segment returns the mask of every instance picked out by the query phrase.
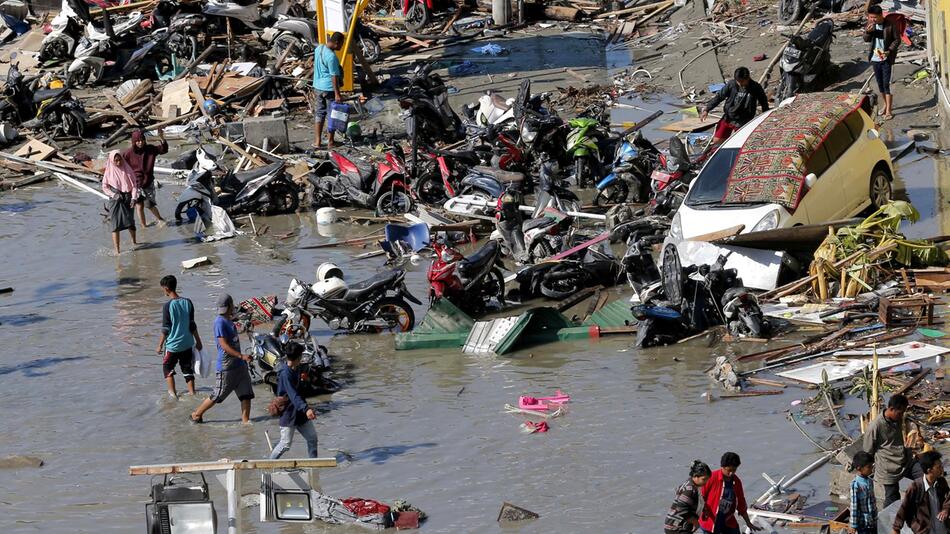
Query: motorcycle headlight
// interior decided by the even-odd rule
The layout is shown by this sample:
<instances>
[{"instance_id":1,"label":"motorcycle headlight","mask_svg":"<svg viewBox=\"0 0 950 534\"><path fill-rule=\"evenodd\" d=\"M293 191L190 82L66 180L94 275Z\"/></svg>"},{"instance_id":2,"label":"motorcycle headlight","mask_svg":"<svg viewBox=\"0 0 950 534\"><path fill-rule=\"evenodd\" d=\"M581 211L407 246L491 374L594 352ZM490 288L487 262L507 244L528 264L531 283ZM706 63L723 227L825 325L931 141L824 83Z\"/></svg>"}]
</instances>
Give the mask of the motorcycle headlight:
<instances>
[{"instance_id":1,"label":"motorcycle headlight","mask_svg":"<svg viewBox=\"0 0 950 534\"><path fill-rule=\"evenodd\" d=\"M755 225L751 231L754 232L771 230L778 227L780 216L779 210L776 209L771 211L766 215Z\"/></svg>"},{"instance_id":2,"label":"motorcycle headlight","mask_svg":"<svg viewBox=\"0 0 950 534\"><path fill-rule=\"evenodd\" d=\"M537 136L537 132L531 130L526 126L522 126L521 131L521 135L524 140L529 143L533 141Z\"/></svg>"},{"instance_id":3,"label":"motorcycle headlight","mask_svg":"<svg viewBox=\"0 0 950 534\"><path fill-rule=\"evenodd\" d=\"M682 240L683 236L681 219L681 215L678 211L673 217L669 231L669 237L675 240Z\"/></svg>"}]
</instances>

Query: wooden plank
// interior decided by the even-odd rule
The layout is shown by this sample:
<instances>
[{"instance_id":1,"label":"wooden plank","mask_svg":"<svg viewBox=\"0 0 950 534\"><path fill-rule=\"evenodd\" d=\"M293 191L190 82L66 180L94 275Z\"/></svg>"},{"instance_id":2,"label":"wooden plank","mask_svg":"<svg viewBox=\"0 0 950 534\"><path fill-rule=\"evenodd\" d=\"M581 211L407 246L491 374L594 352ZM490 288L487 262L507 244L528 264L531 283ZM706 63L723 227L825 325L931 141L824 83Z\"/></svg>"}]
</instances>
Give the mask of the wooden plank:
<instances>
[{"instance_id":1,"label":"wooden plank","mask_svg":"<svg viewBox=\"0 0 950 534\"><path fill-rule=\"evenodd\" d=\"M107 93L105 96L112 108L122 116L130 126L140 126L139 122L133 117L128 112L114 95Z\"/></svg>"},{"instance_id":2,"label":"wooden plank","mask_svg":"<svg viewBox=\"0 0 950 534\"><path fill-rule=\"evenodd\" d=\"M930 368L922 368L918 373L916 377L911 380L898 389L894 394L899 394L903 395L917 384L930 372Z\"/></svg>"},{"instance_id":3,"label":"wooden plank","mask_svg":"<svg viewBox=\"0 0 950 534\"><path fill-rule=\"evenodd\" d=\"M659 127L660 130L675 132L695 132L710 129L718 123L720 117L710 114L705 122L698 117L688 117L684 119L664 125Z\"/></svg>"},{"instance_id":4,"label":"wooden plank","mask_svg":"<svg viewBox=\"0 0 950 534\"><path fill-rule=\"evenodd\" d=\"M193 78L189 78L188 81L189 88L192 95L197 103L199 109L203 115L207 118L211 119L210 115L204 106L205 98L201 90L197 81Z\"/></svg>"},{"instance_id":5,"label":"wooden plank","mask_svg":"<svg viewBox=\"0 0 950 534\"><path fill-rule=\"evenodd\" d=\"M336 458L314 458L310 459L282 459L272 460L268 459L252 460L223 460L208 462L181 463L129 466L129 472L130 476L145 475L152 475L211 471L271 469L320 468L337 467Z\"/></svg>"},{"instance_id":6,"label":"wooden plank","mask_svg":"<svg viewBox=\"0 0 950 534\"><path fill-rule=\"evenodd\" d=\"M718 231L686 238L687 240L694 241L710 242L715 241L740 234L744 230L745 226L744 223L736 226Z\"/></svg>"},{"instance_id":7,"label":"wooden plank","mask_svg":"<svg viewBox=\"0 0 950 534\"><path fill-rule=\"evenodd\" d=\"M30 139L28 142L18 148L14 155L22 158L26 158L35 161L44 161L49 159L56 153L56 149L36 139Z\"/></svg>"},{"instance_id":8,"label":"wooden plank","mask_svg":"<svg viewBox=\"0 0 950 534\"><path fill-rule=\"evenodd\" d=\"M558 312L562 312L572 307L593 295L597 291L601 290L603 286L596 286L582 289L562 300L555 308Z\"/></svg>"},{"instance_id":9,"label":"wooden plank","mask_svg":"<svg viewBox=\"0 0 950 534\"><path fill-rule=\"evenodd\" d=\"M224 144L236 152L240 155L248 159L257 165L262 166L266 163L258 157L243 149L239 146L231 141L219 136L216 138L218 142Z\"/></svg>"},{"instance_id":10,"label":"wooden plank","mask_svg":"<svg viewBox=\"0 0 950 534\"><path fill-rule=\"evenodd\" d=\"M720 395L720 398L728 399L733 398L740 398L760 396L773 395L778 395L784 392L781 390L761 390L759 391L747 391L738 393L728 394L724 394Z\"/></svg>"}]
</instances>

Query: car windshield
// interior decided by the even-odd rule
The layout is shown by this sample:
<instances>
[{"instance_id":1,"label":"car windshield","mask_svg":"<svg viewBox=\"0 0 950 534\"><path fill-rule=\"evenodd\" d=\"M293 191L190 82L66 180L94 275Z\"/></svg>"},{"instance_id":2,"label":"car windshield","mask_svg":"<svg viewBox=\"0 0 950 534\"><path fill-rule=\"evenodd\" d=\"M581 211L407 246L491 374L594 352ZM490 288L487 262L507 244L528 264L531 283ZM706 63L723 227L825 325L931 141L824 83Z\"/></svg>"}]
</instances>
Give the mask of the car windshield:
<instances>
[{"instance_id":1,"label":"car windshield","mask_svg":"<svg viewBox=\"0 0 950 534\"><path fill-rule=\"evenodd\" d=\"M720 148L707 163L693 185L686 200L688 206L710 205L720 203L726 191L728 179L739 152L739 148Z\"/></svg>"}]
</instances>

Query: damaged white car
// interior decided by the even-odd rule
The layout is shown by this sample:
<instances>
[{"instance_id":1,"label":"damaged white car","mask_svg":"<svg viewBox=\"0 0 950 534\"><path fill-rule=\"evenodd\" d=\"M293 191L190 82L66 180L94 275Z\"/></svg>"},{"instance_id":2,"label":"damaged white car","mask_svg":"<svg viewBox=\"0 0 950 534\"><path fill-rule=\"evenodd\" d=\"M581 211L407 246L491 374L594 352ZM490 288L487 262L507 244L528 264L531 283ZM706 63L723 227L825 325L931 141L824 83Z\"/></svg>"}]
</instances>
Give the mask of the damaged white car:
<instances>
[{"instance_id":1,"label":"damaged white car","mask_svg":"<svg viewBox=\"0 0 950 534\"><path fill-rule=\"evenodd\" d=\"M889 154L870 116L872 104L867 96L830 92L795 96L750 121L725 142L707 162L691 185L682 205L674 217L664 248L664 257L675 249L683 266L713 263L719 255L731 252L728 267L737 269L746 287L771 290L777 285L783 265L791 261L783 250L764 250L733 246L720 246L710 243L723 235L757 232L833 221L852 217L871 207L879 207L891 200L893 171Z\"/></svg>"}]
</instances>

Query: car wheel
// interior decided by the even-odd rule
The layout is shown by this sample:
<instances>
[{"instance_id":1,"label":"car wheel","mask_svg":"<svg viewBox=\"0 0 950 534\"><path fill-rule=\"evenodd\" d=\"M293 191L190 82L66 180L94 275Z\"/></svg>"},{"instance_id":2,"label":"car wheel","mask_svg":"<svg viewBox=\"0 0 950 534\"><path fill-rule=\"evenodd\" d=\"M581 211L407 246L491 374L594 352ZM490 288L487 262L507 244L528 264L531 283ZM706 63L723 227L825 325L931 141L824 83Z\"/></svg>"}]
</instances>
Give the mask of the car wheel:
<instances>
[{"instance_id":1,"label":"car wheel","mask_svg":"<svg viewBox=\"0 0 950 534\"><path fill-rule=\"evenodd\" d=\"M873 209L878 209L889 203L892 198L892 185L888 173L881 169L875 169L870 178L869 193L870 198Z\"/></svg>"}]
</instances>

